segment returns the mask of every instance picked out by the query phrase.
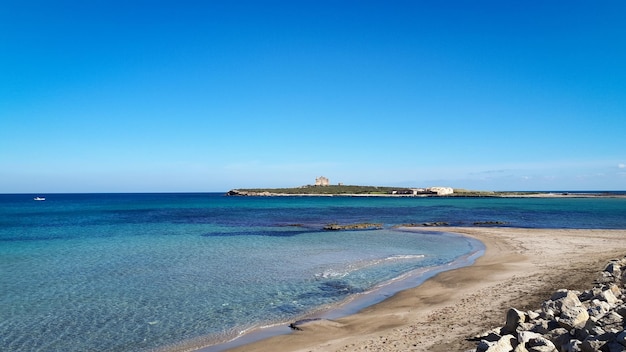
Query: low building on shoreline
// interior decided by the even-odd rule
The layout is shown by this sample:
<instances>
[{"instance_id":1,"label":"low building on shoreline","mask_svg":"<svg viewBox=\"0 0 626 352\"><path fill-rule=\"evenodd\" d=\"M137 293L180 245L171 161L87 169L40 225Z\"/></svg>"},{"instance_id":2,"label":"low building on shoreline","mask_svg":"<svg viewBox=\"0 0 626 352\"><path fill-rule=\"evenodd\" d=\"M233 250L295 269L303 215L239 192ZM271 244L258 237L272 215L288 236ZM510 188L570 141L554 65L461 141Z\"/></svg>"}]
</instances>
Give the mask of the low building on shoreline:
<instances>
[{"instance_id":1,"label":"low building on shoreline","mask_svg":"<svg viewBox=\"0 0 626 352\"><path fill-rule=\"evenodd\" d=\"M405 195L422 196L433 195L444 196L453 194L454 192L453 188L449 187L431 187L429 188L417 188L405 189L391 192L392 195Z\"/></svg>"},{"instance_id":2,"label":"low building on shoreline","mask_svg":"<svg viewBox=\"0 0 626 352\"><path fill-rule=\"evenodd\" d=\"M426 189L428 192L439 195L439 196L446 195L450 195L454 193L453 188L449 187L431 187Z\"/></svg>"}]
</instances>

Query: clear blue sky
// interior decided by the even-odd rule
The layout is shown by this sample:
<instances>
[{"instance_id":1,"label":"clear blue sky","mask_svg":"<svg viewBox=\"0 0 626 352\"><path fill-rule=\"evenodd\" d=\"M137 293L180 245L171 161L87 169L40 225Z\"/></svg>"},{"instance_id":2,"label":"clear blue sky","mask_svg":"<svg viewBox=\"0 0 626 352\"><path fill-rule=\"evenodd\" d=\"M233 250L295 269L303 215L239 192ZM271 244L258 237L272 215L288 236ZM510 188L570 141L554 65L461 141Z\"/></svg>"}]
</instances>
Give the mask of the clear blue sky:
<instances>
[{"instance_id":1,"label":"clear blue sky","mask_svg":"<svg viewBox=\"0 0 626 352\"><path fill-rule=\"evenodd\" d=\"M115 1L35 1L7 0L0 2L0 193L225 191L232 188L300 186L313 183L316 176L326 175L332 183L423 187L434 186L489 190L626 190L626 2L622 1L308 1Z\"/></svg>"}]
</instances>

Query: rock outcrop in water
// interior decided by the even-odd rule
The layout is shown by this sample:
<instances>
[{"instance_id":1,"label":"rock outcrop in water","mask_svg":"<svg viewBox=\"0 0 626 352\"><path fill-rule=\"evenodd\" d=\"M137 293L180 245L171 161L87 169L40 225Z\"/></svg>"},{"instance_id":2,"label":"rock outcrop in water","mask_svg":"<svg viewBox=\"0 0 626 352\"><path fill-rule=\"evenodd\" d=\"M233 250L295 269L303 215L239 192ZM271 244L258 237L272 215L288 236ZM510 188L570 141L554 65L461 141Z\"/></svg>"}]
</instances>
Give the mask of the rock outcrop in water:
<instances>
[{"instance_id":1,"label":"rock outcrop in water","mask_svg":"<svg viewBox=\"0 0 626 352\"><path fill-rule=\"evenodd\" d=\"M349 224L345 225L335 224L329 224L323 227L324 230L334 231L345 230L354 230L377 229L382 229L383 225L379 223L359 223L355 224Z\"/></svg>"},{"instance_id":2,"label":"rock outcrop in water","mask_svg":"<svg viewBox=\"0 0 626 352\"><path fill-rule=\"evenodd\" d=\"M474 352L609 352L626 351L626 332L624 328L626 313L626 297L624 284L626 280L626 258L609 262L594 288L583 292L563 289L556 292L548 300L544 301L540 309L525 312L512 308L506 313L506 324L502 327L491 330L476 338L479 342Z\"/></svg>"}]
</instances>

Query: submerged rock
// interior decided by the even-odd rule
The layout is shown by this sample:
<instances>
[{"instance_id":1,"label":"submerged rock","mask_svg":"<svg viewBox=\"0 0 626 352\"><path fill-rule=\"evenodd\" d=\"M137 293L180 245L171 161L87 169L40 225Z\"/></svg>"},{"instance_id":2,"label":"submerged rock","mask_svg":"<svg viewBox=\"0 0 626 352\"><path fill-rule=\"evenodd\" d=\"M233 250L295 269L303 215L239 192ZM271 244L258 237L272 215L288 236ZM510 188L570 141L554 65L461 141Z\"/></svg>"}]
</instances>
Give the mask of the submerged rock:
<instances>
[{"instance_id":1,"label":"submerged rock","mask_svg":"<svg viewBox=\"0 0 626 352\"><path fill-rule=\"evenodd\" d=\"M345 281L341 280L333 280L321 283L318 287L327 296L341 296L349 294L359 293L363 291L358 288L351 285Z\"/></svg>"},{"instance_id":2,"label":"submerged rock","mask_svg":"<svg viewBox=\"0 0 626 352\"><path fill-rule=\"evenodd\" d=\"M382 229L383 225L379 223L359 223L355 224L349 224L345 225L335 224L329 224L323 227L324 230L334 231L343 230L353 230L376 229Z\"/></svg>"},{"instance_id":3,"label":"submerged rock","mask_svg":"<svg viewBox=\"0 0 626 352\"><path fill-rule=\"evenodd\" d=\"M475 226L493 226L506 225L507 223L503 221L477 221L472 224Z\"/></svg>"},{"instance_id":4,"label":"submerged rock","mask_svg":"<svg viewBox=\"0 0 626 352\"><path fill-rule=\"evenodd\" d=\"M426 227L430 227L445 226L449 226L450 224L446 222L425 222L427 223L422 223L419 225Z\"/></svg>"}]
</instances>

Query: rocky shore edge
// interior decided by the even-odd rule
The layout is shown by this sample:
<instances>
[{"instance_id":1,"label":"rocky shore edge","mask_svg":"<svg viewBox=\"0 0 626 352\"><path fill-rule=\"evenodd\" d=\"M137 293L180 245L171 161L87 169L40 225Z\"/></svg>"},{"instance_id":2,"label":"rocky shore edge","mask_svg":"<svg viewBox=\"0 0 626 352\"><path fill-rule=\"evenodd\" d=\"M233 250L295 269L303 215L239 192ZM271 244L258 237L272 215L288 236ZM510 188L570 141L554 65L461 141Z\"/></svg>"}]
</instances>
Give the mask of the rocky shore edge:
<instances>
[{"instance_id":1,"label":"rocky shore edge","mask_svg":"<svg viewBox=\"0 0 626 352\"><path fill-rule=\"evenodd\" d=\"M583 292L563 289L554 292L549 300L544 301L540 309L529 311L521 311L511 307L506 314L506 322L504 326L490 330L474 338L478 343L476 348L466 352L611 352L626 351L626 332L624 328L626 321L626 257L624 258L611 260L602 272L594 287Z\"/></svg>"}]
</instances>

